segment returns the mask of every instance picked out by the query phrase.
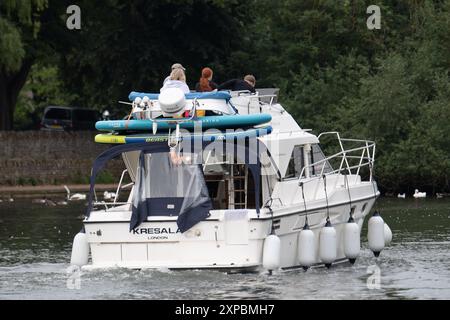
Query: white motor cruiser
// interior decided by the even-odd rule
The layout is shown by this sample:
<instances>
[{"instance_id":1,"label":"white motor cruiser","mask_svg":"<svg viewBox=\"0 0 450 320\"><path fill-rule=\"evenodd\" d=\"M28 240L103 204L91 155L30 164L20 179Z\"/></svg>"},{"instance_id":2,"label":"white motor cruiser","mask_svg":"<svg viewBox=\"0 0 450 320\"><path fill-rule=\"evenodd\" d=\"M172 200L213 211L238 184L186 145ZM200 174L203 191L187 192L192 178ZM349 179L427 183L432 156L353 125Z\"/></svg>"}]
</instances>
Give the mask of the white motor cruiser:
<instances>
[{"instance_id":1,"label":"white motor cruiser","mask_svg":"<svg viewBox=\"0 0 450 320\"><path fill-rule=\"evenodd\" d=\"M83 229L74 239L71 263L86 269L118 267L130 268L213 269L249 271L261 268L272 270L323 265L330 266L335 263L356 260L360 251L360 233L364 221L379 194L373 175L375 143L371 141L341 138L338 132L328 132L315 135L306 129L302 129L292 117L278 102L275 94L231 92L231 99L226 101L238 115L271 114L271 134L243 139L217 139L208 142L202 141L193 147L192 139L173 145L163 142L121 144L113 146L98 157L93 166L89 203ZM95 194L95 177L108 160L118 156L122 156L125 167L113 202L97 202ZM376 212L369 222L369 247L377 256L392 235L380 216ZM320 146L322 139L335 140L335 154L325 157ZM123 184L125 174L130 177L131 183ZM129 191L123 202L118 201ZM207 110L215 109L208 105Z\"/></svg>"}]
</instances>

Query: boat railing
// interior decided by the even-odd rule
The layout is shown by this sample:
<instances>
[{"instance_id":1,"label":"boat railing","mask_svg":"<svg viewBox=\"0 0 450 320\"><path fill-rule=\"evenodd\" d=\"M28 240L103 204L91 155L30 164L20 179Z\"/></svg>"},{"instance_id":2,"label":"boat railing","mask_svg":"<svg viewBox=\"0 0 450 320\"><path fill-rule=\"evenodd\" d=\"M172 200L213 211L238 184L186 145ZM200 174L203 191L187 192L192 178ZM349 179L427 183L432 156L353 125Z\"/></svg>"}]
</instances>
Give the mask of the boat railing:
<instances>
[{"instance_id":1,"label":"boat railing","mask_svg":"<svg viewBox=\"0 0 450 320\"><path fill-rule=\"evenodd\" d=\"M122 173L120 178L119 183L117 187L113 203L116 203L119 197L120 190L121 190L130 186L134 184L134 182L129 183L123 186L122 185L123 180L126 173L128 173L128 169L124 169Z\"/></svg>"},{"instance_id":2,"label":"boat railing","mask_svg":"<svg viewBox=\"0 0 450 320\"><path fill-rule=\"evenodd\" d=\"M324 158L313 163L305 165L302 169L299 178L299 183L307 183L316 182L316 189L319 188L318 180L323 179L328 175L344 174L359 176L362 168L368 167L369 173L369 181L372 182L373 178L373 168L375 157L375 141L356 139L347 139L341 138L338 132L325 132L318 135L319 140L323 135L336 135L340 147L340 151L330 156ZM330 162L338 160L339 165L336 169L330 168ZM350 148L343 147L347 143L357 144L358 145ZM358 179L353 179L353 184L357 183ZM316 197L318 190L314 191L314 198ZM335 179L335 188L339 179ZM350 183L347 178L347 183Z\"/></svg>"},{"instance_id":3,"label":"boat railing","mask_svg":"<svg viewBox=\"0 0 450 320\"><path fill-rule=\"evenodd\" d=\"M235 97L244 97L248 99L248 101L245 105L241 104L241 108L247 108L247 114L258 113L263 113L263 107L268 108L272 111L278 112L282 114L286 111L283 108L276 104L276 101L279 95L275 94L266 94L262 95L250 93L249 91L239 91ZM258 100L258 104L252 104L252 100ZM268 98L268 102L264 100Z\"/></svg>"},{"instance_id":4,"label":"boat railing","mask_svg":"<svg viewBox=\"0 0 450 320\"><path fill-rule=\"evenodd\" d=\"M123 205L130 205L133 203L129 202L111 202L101 201L97 201L92 203L94 204L92 205L97 206L103 206L105 207L105 211L107 211L113 208Z\"/></svg>"},{"instance_id":5,"label":"boat railing","mask_svg":"<svg viewBox=\"0 0 450 320\"><path fill-rule=\"evenodd\" d=\"M130 202L118 202L119 197L121 189L122 190L128 188L134 185L134 182L132 182L122 185L125 174L129 171L126 169L122 171L118 186L117 186L113 201L111 202L102 201L98 201L95 190L94 188L95 200L93 204L96 205L105 206L106 211L107 210L111 208L109 207L114 207L122 205L131 204Z\"/></svg>"}]
</instances>

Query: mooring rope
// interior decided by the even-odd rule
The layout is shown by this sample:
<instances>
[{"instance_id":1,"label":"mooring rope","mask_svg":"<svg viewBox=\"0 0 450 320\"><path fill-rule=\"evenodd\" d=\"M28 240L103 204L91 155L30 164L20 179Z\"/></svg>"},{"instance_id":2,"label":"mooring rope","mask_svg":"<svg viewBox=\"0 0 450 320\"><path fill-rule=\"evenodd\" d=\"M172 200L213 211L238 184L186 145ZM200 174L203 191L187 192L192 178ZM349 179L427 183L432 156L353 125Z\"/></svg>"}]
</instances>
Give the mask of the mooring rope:
<instances>
[{"instance_id":1,"label":"mooring rope","mask_svg":"<svg viewBox=\"0 0 450 320\"><path fill-rule=\"evenodd\" d=\"M306 202L304 194L304 184L305 183L301 182L299 184L302 189L302 194L304 206L305 214L306 218L305 216L305 225L308 225L308 213L307 211Z\"/></svg>"},{"instance_id":2,"label":"mooring rope","mask_svg":"<svg viewBox=\"0 0 450 320\"><path fill-rule=\"evenodd\" d=\"M327 217L327 221L329 221L329 206L327 193L326 184L326 176L324 173L323 178L324 184L324 188L326 200Z\"/></svg>"}]
</instances>

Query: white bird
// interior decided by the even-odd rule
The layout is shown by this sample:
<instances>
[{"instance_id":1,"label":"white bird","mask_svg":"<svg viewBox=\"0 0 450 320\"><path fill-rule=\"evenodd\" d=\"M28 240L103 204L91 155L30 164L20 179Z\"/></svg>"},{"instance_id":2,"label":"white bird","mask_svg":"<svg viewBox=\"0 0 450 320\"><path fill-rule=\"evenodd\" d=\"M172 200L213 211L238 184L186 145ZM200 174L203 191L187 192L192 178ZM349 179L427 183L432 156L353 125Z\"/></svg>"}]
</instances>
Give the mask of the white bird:
<instances>
[{"instance_id":1,"label":"white bird","mask_svg":"<svg viewBox=\"0 0 450 320\"><path fill-rule=\"evenodd\" d=\"M116 194L113 192L111 192L105 191L103 195L104 196L104 200L110 200L116 197Z\"/></svg>"},{"instance_id":2,"label":"white bird","mask_svg":"<svg viewBox=\"0 0 450 320\"><path fill-rule=\"evenodd\" d=\"M86 199L86 195L85 194L77 193L70 195L70 191L68 187L65 184L64 187L66 189L67 193L67 200L71 201L78 200L84 200Z\"/></svg>"},{"instance_id":3,"label":"white bird","mask_svg":"<svg viewBox=\"0 0 450 320\"><path fill-rule=\"evenodd\" d=\"M417 189L415 189L415 192L413 196L415 198L425 198L426 196L426 192L419 192L419 190Z\"/></svg>"},{"instance_id":4,"label":"white bird","mask_svg":"<svg viewBox=\"0 0 450 320\"><path fill-rule=\"evenodd\" d=\"M405 193L401 194L400 193L396 196L399 198L403 198L403 200L406 196Z\"/></svg>"},{"instance_id":5,"label":"white bird","mask_svg":"<svg viewBox=\"0 0 450 320\"><path fill-rule=\"evenodd\" d=\"M69 203L67 201L61 200L62 201L57 201L57 205L66 205Z\"/></svg>"},{"instance_id":6,"label":"white bird","mask_svg":"<svg viewBox=\"0 0 450 320\"><path fill-rule=\"evenodd\" d=\"M49 199L46 199L45 205L53 207L56 206L56 203L53 201Z\"/></svg>"},{"instance_id":7,"label":"white bird","mask_svg":"<svg viewBox=\"0 0 450 320\"><path fill-rule=\"evenodd\" d=\"M8 200L10 202L14 202L14 199L10 196Z\"/></svg>"},{"instance_id":8,"label":"white bird","mask_svg":"<svg viewBox=\"0 0 450 320\"><path fill-rule=\"evenodd\" d=\"M47 200L45 196L44 199L34 199L33 198L32 203L37 204L45 204Z\"/></svg>"}]
</instances>

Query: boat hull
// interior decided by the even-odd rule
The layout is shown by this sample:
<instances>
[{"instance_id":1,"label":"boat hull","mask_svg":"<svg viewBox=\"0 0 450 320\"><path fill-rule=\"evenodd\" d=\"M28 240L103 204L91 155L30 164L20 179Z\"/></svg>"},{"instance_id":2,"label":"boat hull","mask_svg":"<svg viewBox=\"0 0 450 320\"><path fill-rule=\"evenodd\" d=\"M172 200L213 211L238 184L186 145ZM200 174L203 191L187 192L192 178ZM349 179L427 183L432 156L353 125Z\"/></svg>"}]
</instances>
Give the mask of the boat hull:
<instances>
[{"instance_id":1,"label":"boat hull","mask_svg":"<svg viewBox=\"0 0 450 320\"><path fill-rule=\"evenodd\" d=\"M300 267L298 260L298 236L305 221L305 213L293 211L279 215L275 214L273 220L268 213L264 213L258 218L252 210L248 210L248 217L240 220L226 220L226 210L212 213L212 217L199 223L185 233L179 233L175 218L154 217L152 221L147 221L134 230L129 231L129 220L114 221L111 213L107 213L109 221L94 221L100 217L93 212L94 220L85 221L85 228L91 251L92 263L82 268L86 270L101 268L162 269L213 269L231 271L254 271L262 266L264 241L274 224L275 232L281 240L281 258L280 268L287 269ZM348 219L349 211L348 204L343 203L329 208L330 218L337 234L337 256L336 263L346 261L344 251L343 228ZM322 265L319 255L319 233L327 218L327 210L321 209L308 215L308 221L316 242L315 265ZM374 197L354 202L355 210L354 217L361 230L364 219L374 202ZM126 217L132 213L120 211L117 216Z\"/></svg>"}]
</instances>

